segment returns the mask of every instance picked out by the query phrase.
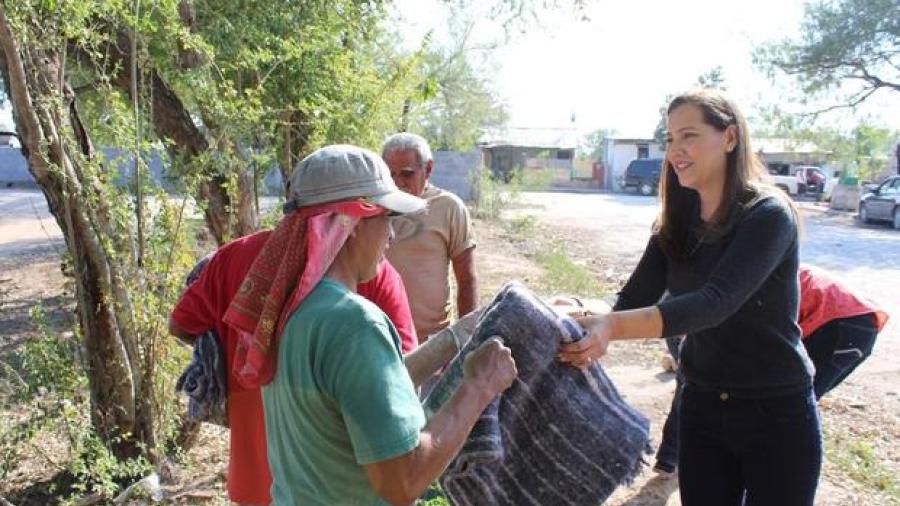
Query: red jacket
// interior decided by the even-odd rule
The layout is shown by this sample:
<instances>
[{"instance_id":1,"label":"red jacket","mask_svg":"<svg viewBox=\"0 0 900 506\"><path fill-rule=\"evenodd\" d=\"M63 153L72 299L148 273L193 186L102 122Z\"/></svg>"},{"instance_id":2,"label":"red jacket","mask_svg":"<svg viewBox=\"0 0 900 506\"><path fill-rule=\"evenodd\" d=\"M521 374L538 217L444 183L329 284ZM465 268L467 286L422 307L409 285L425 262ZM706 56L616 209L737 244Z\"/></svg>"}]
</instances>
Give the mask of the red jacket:
<instances>
[{"instance_id":1,"label":"red jacket","mask_svg":"<svg viewBox=\"0 0 900 506\"><path fill-rule=\"evenodd\" d=\"M852 317L873 313L876 322L877 330L881 332L888 319L888 314L871 301L856 295L847 287L827 274L823 270L802 264L799 270L800 290L800 304L798 321L802 331L803 338L807 337L823 325L835 319Z\"/></svg>"}]
</instances>

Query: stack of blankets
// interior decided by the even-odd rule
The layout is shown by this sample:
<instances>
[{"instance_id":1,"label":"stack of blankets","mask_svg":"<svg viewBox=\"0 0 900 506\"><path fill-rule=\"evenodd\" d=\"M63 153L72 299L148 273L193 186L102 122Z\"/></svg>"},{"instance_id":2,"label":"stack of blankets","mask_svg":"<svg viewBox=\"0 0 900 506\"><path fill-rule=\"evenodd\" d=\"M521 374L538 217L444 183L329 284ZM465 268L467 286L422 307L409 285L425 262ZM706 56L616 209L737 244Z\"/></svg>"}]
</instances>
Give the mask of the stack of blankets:
<instances>
[{"instance_id":1,"label":"stack of blankets","mask_svg":"<svg viewBox=\"0 0 900 506\"><path fill-rule=\"evenodd\" d=\"M193 349L192 360L176 383L176 392L184 392L189 398L186 420L193 422L209 422L228 427L227 400L227 370L226 357L216 330L211 328L205 333L194 338L192 342ZM186 277L185 286L188 287L199 279L205 267L216 253L212 252L200 260Z\"/></svg>"},{"instance_id":2,"label":"stack of blankets","mask_svg":"<svg viewBox=\"0 0 900 506\"><path fill-rule=\"evenodd\" d=\"M191 362L176 382L176 391L184 392L189 397L187 416L188 420L198 422L209 422L228 427L227 402L227 370L224 350L220 346L217 331L209 330L203 335L196 337L193 341L193 353Z\"/></svg>"},{"instance_id":3,"label":"stack of blankets","mask_svg":"<svg viewBox=\"0 0 900 506\"><path fill-rule=\"evenodd\" d=\"M463 378L463 362L467 354L492 337L499 337L512 352L519 374L512 386L493 401L480 417L459 454L450 464L440 480L446 494L454 506L556 506L595 506L605 501L619 485L630 482L640 469L644 452L649 451L649 421L624 401L598 363L583 371L559 362L556 357L559 345L584 338L583 329L570 317L560 316L519 283L510 283L505 286L483 313L469 342L451 364L425 401L426 414L431 416L451 397Z\"/></svg>"}]
</instances>

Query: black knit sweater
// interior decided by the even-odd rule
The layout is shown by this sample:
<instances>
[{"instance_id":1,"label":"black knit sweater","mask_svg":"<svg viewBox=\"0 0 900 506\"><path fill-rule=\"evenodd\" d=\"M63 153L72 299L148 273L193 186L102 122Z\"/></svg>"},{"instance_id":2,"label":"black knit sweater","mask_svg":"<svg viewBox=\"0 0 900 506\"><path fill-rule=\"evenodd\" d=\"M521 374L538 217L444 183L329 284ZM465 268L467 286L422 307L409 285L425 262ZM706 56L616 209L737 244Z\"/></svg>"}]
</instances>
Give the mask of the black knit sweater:
<instances>
[{"instance_id":1,"label":"black knit sweater","mask_svg":"<svg viewBox=\"0 0 900 506\"><path fill-rule=\"evenodd\" d=\"M736 397L761 398L800 392L810 387L812 366L800 341L801 334L797 321L799 296L798 273L798 239L797 224L789 205L779 196L768 194L739 212L728 231L711 240L704 238L699 226L692 240L694 245L686 259L677 260L665 251L658 236L652 236L636 269L620 293L614 310L624 310L658 304L664 323L664 336L688 334L681 350L681 367L687 384L700 389L725 393ZM666 290L670 296L658 302Z\"/></svg>"}]
</instances>

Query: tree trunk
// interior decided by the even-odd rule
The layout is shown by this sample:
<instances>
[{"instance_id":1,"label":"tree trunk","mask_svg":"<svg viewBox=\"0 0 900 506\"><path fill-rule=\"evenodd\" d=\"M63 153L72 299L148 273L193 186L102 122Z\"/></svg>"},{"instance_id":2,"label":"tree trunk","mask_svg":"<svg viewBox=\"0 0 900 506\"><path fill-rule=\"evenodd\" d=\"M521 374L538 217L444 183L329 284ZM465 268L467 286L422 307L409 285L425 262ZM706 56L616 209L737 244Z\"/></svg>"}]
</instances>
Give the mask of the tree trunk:
<instances>
[{"instance_id":1,"label":"tree trunk","mask_svg":"<svg viewBox=\"0 0 900 506\"><path fill-rule=\"evenodd\" d=\"M155 448L151 399L139 394L148 387L136 351L137 338L130 313L130 303L123 285L126 274L106 249L108 244L121 245L123 241L111 227L110 211L101 192L102 185L85 165L93 158L93 148L74 105L74 94L66 82L59 79L61 66L58 55L31 47L20 47L0 3L0 38L2 69L13 107L13 115L30 171L46 198L50 209L63 233L72 258L75 277L76 314L86 353L91 399L91 420L99 435L119 458L135 457Z\"/></svg>"},{"instance_id":2,"label":"tree trunk","mask_svg":"<svg viewBox=\"0 0 900 506\"><path fill-rule=\"evenodd\" d=\"M229 176L218 171L210 171L209 161L203 160L203 155L209 155L211 147L207 138L195 122L184 103L174 90L159 74L156 69L150 68L143 73L151 99L151 117L155 135L164 142L170 155L180 170L199 170L213 174L199 183L197 201L204 209L204 218L211 233L220 245L231 239L251 233L258 229L258 218L255 205L255 185L246 185L247 179L253 180L251 167L240 168L235 175L237 179L237 194L235 200L229 193ZM132 92L130 66L130 56L126 49L132 46L129 34L118 30L115 43L106 45L104 53L109 61L98 61L75 45L69 48L81 61L95 68L116 69L114 84L130 96Z\"/></svg>"},{"instance_id":3,"label":"tree trunk","mask_svg":"<svg viewBox=\"0 0 900 506\"><path fill-rule=\"evenodd\" d=\"M282 140L278 149L278 159L285 190L294 167L301 159L310 153L309 138L311 133L306 114L298 110L292 110L284 114L282 129Z\"/></svg>"}]
</instances>

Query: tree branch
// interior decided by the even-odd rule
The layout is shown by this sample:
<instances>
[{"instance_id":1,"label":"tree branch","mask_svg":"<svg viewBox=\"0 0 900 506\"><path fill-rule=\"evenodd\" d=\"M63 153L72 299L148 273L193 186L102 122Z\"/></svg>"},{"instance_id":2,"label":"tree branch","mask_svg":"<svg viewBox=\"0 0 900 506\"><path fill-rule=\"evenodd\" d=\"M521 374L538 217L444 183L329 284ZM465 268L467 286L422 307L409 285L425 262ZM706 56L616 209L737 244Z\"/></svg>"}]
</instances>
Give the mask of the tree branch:
<instances>
[{"instance_id":1,"label":"tree branch","mask_svg":"<svg viewBox=\"0 0 900 506\"><path fill-rule=\"evenodd\" d=\"M811 112L801 114L802 117L814 120L826 113L844 109L852 109L858 106L876 92L880 88L875 87L871 88L868 88L862 92L858 93L846 103L831 106Z\"/></svg>"},{"instance_id":2,"label":"tree branch","mask_svg":"<svg viewBox=\"0 0 900 506\"><path fill-rule=\"evenodd\" d=\"M34 156L37 163L33 166L39 172L39 176L46 177L49 170L49 164L41 152L40 146L37 139L43 138L42 131L37 115L33 108L24 106L32 103L28 89L26 76L23 63L8 20L6 16L5 7L0 2L0 44L3 50L5 78L9 95L12 102L20 104L24 107L13 108L13 115L19 130L19 137L27 154Z\"/></svg>"}]
</instances>

